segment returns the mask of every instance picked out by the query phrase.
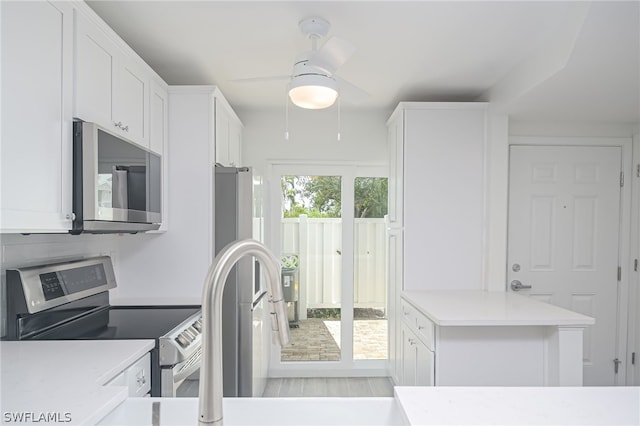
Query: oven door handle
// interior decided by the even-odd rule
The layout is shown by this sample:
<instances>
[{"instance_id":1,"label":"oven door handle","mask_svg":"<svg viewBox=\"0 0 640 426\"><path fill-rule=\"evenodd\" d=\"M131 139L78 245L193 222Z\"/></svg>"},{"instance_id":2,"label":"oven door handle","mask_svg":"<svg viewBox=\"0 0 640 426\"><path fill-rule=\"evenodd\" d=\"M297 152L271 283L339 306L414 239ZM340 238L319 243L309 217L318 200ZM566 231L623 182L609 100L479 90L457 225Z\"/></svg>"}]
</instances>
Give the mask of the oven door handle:
<instances>
[{"instance_id":1,"label":"oven door handle","mask_svg":"<svg viewBox=\"0 0 640 426\"><path fill-rule=\"evenodd\" d=\"M174 382L182 381L195 372L200 368L201 364L201 350L199 349L196 353L182 363L177 365L173 368L174 374L173 373Z\"/></svg>"}]
</instances>

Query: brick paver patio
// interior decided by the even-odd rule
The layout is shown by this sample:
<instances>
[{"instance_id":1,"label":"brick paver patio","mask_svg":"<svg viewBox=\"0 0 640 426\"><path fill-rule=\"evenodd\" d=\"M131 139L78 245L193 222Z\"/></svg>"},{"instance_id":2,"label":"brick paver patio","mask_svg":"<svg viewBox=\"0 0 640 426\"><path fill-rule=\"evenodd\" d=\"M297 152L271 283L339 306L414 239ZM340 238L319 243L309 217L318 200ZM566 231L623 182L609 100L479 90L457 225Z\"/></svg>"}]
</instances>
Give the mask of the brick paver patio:
<instances>
[{"instance_id":1,"label":"brick paver patio","mask_svg":"<svg viewBox=\"0 0 640 426\"><path fill-rule=\"evenodd\" d=\"M340 361L340 321L314 318L304 320L299 320L299 328L290 328L290 344L281 349L281 361ZM387 359L387 320L371 320L354 320L354 359Z\"/></svg>"}]
</instances>

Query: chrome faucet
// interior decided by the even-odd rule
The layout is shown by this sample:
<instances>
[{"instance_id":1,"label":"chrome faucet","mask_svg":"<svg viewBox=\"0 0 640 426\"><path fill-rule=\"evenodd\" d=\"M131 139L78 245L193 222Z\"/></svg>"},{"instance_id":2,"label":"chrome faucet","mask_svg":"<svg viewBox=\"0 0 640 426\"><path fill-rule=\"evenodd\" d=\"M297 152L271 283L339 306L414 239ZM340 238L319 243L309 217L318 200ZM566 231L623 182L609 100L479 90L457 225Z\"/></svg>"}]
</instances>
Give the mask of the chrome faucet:
<instances>
[{"instance_id":1,"label":"chrome faucet","mask_svg":"<svg viewBox=\"0 0 640 426\"><path fill-rule=\"evenodd\" d=\"M281 345L286 345L289 339L288 322L284 300L280 274L280 264L276 257L262 244L255 240L247 239L230 243L216 256L206 278L203 292L202 309L203 322L202 335L202 358L199 393L199 425L223 425L223 395L222 324L222 303L224 287L228 276L233 266L245 255L255 256L266 271L269 288L269 300L272 306L271 316L272 330L277 331Z\"/></svg>"}]
</instances>

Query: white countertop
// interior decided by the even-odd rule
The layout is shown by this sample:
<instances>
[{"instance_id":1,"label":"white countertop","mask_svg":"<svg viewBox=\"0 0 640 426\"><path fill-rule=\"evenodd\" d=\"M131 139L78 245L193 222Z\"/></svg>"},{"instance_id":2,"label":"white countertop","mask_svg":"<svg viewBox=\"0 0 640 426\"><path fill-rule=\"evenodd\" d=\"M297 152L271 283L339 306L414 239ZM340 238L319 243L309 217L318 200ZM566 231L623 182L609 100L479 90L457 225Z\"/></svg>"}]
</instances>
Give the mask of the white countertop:
<instances>
[{"instance_id":1,"label":"white countertop","mask_svg":"<svg viewBox=\"0 0 640 426\"><path fill-rule=\"evenodd\" d=\"M51 423L70 424L94 424L128 398L128 391L124 386L102 386L154 347L154 340L95 341L0 341L1 383L0 403L2 412L2 423L37 424L48 424L37 420L43 416L50 416ZM10 416L31 415L31 421L18 422Z\"/></svg>"},{"instance_id":2,"label":"white countertop","mask_svg":"<svg viewBox=\"0 0 640 426\"><path fill-rule=\"evenodd\" d=\"M224 398L224 424L229 426L248 425L297 425L338 425L342 426L377 425L397 426L402 424L428 426L481 426L492 425L587 426L640 425L640 387L408 387L395 387L395 398ZM131 398L106 417L99 425L151 425L154 417L161 426L178 425L196 425L199 401L195 398Z\"/></svg>"},{"instance_id":3,"label":"white countertop","mask_svg":"<svg viewBox=\"0 0 640 426\"><path fill-rule=\"evenodd\" d=\"M595 319L587 316L527 297L508 292L494 292L467 290L403 291L402 297L437 325L445 326L583 326L595 324Z\"/></svg>"},{"instance_id":4,"label":"white countertop","mask_svg":"<svg viewBox=\"0 0 640 426\"><path fill-rule=\"evenodd\" d=\"M396 399L391 397L347 398L329 397L302 397L298 398L223 398L223 422L225 426L326 426L330 425L343 426L396 426L404 424L401 410ZM158 426L174 426L197 425L199 404L198 398L130 398L99 423L100 426L121 426L152 425L152 419L156 419Z\"/></svg>"},{"instance_id":5,"label":"white countertop","mask_svg":"<svg viewBox=\"0 0 640 426\"><path fill-rule=\"evenodd\" d=\"M395 387L395 393L400 402L406 416L411 425L426 425L451 426L472 425L476 426L493 425L576 425L587 426L640 425L640 387L440 387Z\"/></svg>"}]
</instances>

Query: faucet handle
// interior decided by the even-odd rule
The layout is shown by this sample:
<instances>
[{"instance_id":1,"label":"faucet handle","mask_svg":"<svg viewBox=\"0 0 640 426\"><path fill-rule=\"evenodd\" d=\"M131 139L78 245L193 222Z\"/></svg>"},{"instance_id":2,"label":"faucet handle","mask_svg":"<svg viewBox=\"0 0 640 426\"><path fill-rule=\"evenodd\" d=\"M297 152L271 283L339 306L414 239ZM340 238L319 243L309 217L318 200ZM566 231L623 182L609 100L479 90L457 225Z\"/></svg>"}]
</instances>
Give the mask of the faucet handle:
<instances>
[{"instance_id":1,"label":"faucet handle","mask_svg":"<svg viewBox=\"0 0 640 426\"><path fill-rule=\"evenodd\" d=\"M289 342L289 332L288 319L285 304L283 298L275 302L271 296L269 300L272 308L270 314L271 317L272 331L276 333L281 346L286 346Z\"/></svg>"}]
</instances>

